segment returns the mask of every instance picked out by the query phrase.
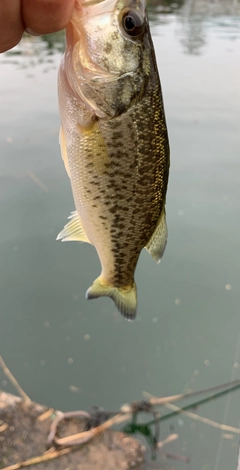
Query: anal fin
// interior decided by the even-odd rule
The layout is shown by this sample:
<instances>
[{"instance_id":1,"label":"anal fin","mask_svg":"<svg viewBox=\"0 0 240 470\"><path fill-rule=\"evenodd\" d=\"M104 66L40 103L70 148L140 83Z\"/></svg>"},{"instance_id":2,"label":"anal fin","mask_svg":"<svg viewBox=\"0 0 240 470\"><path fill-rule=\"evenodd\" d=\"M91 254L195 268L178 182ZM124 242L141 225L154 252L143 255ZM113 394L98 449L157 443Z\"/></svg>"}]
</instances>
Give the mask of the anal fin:
<instances>
[{"instance_id":1,"label":"anal fin","mask_svg":"<svg viewBox=\"0 0 240 470\"><path fill-rule=\"evenodd\" d=\"M70 221L64 227L62 231L58 234L57 239L63 241L63 242L68 241L77 241L86 242L91 244L91 243L88 238L82 225L82 223L77 212L78 211L73 211L69 217Z\"/></svg>"},{"instance_id":2,"label":"anal fin","mask_svg":"<svg viewBox=\"0 0 240 470\"><path fill-rule=\"evenodd\" d=\"M164 253L166 247L167 241L168 232L167 229L166 218L165 207L162 211L162 212L155 230L152 236L145 247L157 264L159 264Z\"/></svg>"}]
</instances>

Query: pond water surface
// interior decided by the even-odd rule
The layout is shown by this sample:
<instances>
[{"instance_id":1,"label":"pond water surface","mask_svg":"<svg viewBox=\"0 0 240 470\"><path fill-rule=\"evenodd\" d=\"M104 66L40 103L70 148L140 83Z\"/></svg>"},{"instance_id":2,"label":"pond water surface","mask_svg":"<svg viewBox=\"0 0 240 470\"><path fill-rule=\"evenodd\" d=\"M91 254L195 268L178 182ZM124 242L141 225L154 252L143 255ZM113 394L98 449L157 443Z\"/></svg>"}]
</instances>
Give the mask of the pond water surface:
<instances>
[{"instance_id":1,"label":"pond water surface","mask_svg":"<svg viewBox=\"0 0 240 470\"><path fill-rule=\"evenodd\" d=\"M58 144L59 121L56 84L57 70L64 46L64 34L58 34L39 38L27 37L13 50L0 56L0 301L0 353L29 396L34 400L63 410L86 409L95 404L111 410L118 409L123 403L141 399L143 390L161 396L197 390L240 378L240 133L240 1L215 2L220 7L208 13L203 3L183 0L173 4L163 1L149 7L152 32L161 79L171 147L171 169L167 201L168 245L161 265L157 267L146 251L142 252L136 274L139 303L137 319L132 323L125 321L116 311L111 300L85 301L85 292L99 273L99 262L95 251L90 245L71 243L62 244L54 240L74 207L70 184L64 169ZM191 463L164 461L159 468L202 470L224 470L237 468L238 436L181 416L161 423L161 438L165 438L173 429L180 438L165 449L191 458ZM198 408L199 415L239 428L240 412L240 391ZM15 391L0 372L0 388L11 392Z\"/></svg>"}]
</instances>

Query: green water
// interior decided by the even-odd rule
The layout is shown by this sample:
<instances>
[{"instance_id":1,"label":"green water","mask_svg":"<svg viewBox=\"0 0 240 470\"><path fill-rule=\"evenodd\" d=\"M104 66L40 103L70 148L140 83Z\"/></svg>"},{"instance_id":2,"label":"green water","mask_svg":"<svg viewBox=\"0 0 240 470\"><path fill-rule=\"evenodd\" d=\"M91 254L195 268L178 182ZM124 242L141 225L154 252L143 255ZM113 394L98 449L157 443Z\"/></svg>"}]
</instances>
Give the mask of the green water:
<instances>
[{"instance_id":1,"label":"green water","mask_svg":"<svg viewBox=\"0 0 240 470\"><path fill-rule=\"evenodd\" d=\"M24 389L33 400L64 410L88 409L93 403L114 411L126 402L141 399L143 390L161 396L205 388L240 377L240 241L240 8L239 1L218 2L220 9L209 13L197 8L200 2L184 1L173 3L163 1L149 7L152 31L161 78L171 147L171 169L167 201L168 246L160 266L156 266L146 251L142 253L136 272L139 302L138 315L134 323L127 322L117 313L110 299L85 300L85 292L99 273L100 267L95 250L89 244L63 243L54 241L73 208L71 189L61 158L58 143L59 118L57 106L56 78L63 47L63 34L40 38L26 37L18 47L0 58L0 353ZM238 435L227 438L218 430L183 416L161 423L161 438L165 438L173 428L180 438L165 450L191 457L191 463L172 461L161 462L164 469L229 470L237 468ZM240 419L240 391L198 409L199 414L238 428ZM11 392L15 391L0 371L0 387Z\"/></svg>"}]
</instances>

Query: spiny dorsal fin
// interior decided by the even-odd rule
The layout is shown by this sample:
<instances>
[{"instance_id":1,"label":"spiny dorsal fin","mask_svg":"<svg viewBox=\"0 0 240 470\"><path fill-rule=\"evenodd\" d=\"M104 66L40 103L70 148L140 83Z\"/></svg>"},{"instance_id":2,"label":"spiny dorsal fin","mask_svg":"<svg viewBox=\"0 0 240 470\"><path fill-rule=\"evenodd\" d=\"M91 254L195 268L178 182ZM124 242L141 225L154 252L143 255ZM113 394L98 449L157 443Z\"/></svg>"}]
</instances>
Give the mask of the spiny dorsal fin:
<instances>
[{"instance_id":1,"label":"spiny dorsal fin","mask_svg":"<svg viewBox=\"0 0 240 470\"><path fill-rule=\"evenodd\" d=\"M166 247L168 234L166 222L166 218L165 207L162 211L162 212L155 230L152 236L149 241L145 247L157 264L159 264L164 253Z\"/></svg>"},{"instance_id":2,"label":"spiny dorsal fin","mask_svg":"<svg viewBox=\"0 0 240 470\"><path fill-rule=\"evenodd\" d=\"M73 211L69 217L70 221L64 227L62 231L58 234L57 239L63 241L63 242L68 241L79 241L84 242L91 243L88 238L82 225L82 223L77 212L78 211Z\"/></svg>"}]
</instances>

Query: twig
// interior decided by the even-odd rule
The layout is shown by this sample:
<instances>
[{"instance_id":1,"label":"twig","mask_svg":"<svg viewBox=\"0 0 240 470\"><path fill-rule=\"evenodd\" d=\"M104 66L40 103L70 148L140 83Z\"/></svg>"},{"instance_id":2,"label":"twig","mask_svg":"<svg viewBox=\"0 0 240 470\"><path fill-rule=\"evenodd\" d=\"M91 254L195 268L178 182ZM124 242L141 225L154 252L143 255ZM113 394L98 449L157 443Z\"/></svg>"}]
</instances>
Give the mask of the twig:
<instances>
[{"instance_id":1,"label":"twig","mask_svg":"<svg viewBox=\"0 0 240 470\"><path fill-rule=\"evenodd\" d=\"M6 431L4 430L8 429L8 427L9 427L7 423L3 423L0 427L0 433Z\"/></svg>"},{"instance_id":2,"label":"twig","mask_svg":"<svg viewBox=\"0 0 240 470\"><path fill-rule=\"evenodd\" d=\"M191 398L198 395L208 393L226 388L232 387L235 386L240 385L240 380L237 380L230 382L212 387L211 388L205 389L198 391L190 392L185 394L181 394L165 397L156 397L146 392L143 393L148 397L149 401L150 404L154 406L160 405L164 405L166 403L171 403L177 401L182 401L180 400Z\"/></svg>"},{"instance_id":3,"label":"twig","mask_svg":"<svg viewBox=\"0 0 240 470\"><path fill-rule=\"evenodd\" d=\"M81 443L86 442L102 432L109 428L114 424L118 424L128 419L131 415L127 414L123 416L119 414L97 427L85 432L80 433L57 440L60 445L64 445L68 443L72 446ZM69 453L73 450L72 447L67 447L57 451L52 452L48 452L40 456L21 462L9 466L2 469L3 470L17 470L21 468L28 467L46 461L54 459L61 456Z\"/></svg>"},{"instance_id":4,"label":"twig","mask_svg":"<svg viewBox=\"0 0 240 470\"><path fill-rule=\"evenodd\" d=\"M236 389L240 387L240 380L236 380L228 383L199 391L162 398L155 397L148 394L149 398L148 402L137 402L130 404L123 405L119 413L98 426L86 431L69 436L57 439L57 444L66 448L52 452L48 452L40 456L6 467L1 470L17 470L21 468L36 464L53 459L71 452L73 446L79 445L87 442L94 437L98 435L116 424L119 424L129 419L135 414L139 404L139 411L151 411L153 406L163 405L167 408L171 409L173 413L164 416L146 424L146 426L157 423L161 420L167 419L171 416L178 413L182 413L191 418L205 423L222 430L240 435L240 430L231 426L218 423L207 418L202 417L194 413L185 410L192 408L197 404L201 404L205 403L211 399L216 398ZM227 387L227 389L209 397L201 400L197 403L191 404L181 409L170 402L181 400L205 393L222 389ZM25 402L31 403L31 399L27 395L22 389L0 356L0 364L5 374L9 379ZM37 419L42 420L46 419L54 410L49 409ZM170 435L168 439L159 444L160 449L166 443L173 439Z\"/></svg>"},{"instance_id":5,"label":"twig","mask_svg":"<svg viewBox=\"0 0 240 470\"><path fill-rule=\"evenodd\" d=\"M76 418L84 419L84 418L89 420L92 416L90 414L84 411L72 411L70 412L61 413L57 413L57 415L52 422L50 427L50 431L47 440L47 448L51 448L54 444L59 445L59 438L56 437L57 429L62 420ZM80 442L80 444L84 443L86 441L85 440ZM75 446L75 440L74 442L73 446L74 444Z\"/></svg>"},{"instance_id":6,"label":"twig","mask_svg":"<svg viewBox=\"0 0 240 470\"><path fill-rule=\"evenodd\" d=\"M179 437L179 435L175 433L176 434L170 434L167 438L163 440L158 442L157 444L157 448L160 449L167 444L168 444L178 439Z\"/></svg>"},{"instance_id":7,"label":"twig","mask_svg":"<svg viewBox=\"0 0 240 470\"><path fill-rule=\"evenodd\" d=\"M48 193L49 191L47 187L31 170L29 170L25 173L44 191L44 192Z\"/></svg>"},{"instance_id":8,"label":"twig","mask_svg":"<svg viewBox=\"0 0 240 470\"><path fill-rule=\"evenodd\" d=\"M23 390L17 381L8 368L5 363L2 357L0 355L0 366L6 376L10 381L16 389L24 401L29 404L31 403L31 399L28 396Z\"/></svg>"},{"instance_id":9,"label":"twig","mask_svg":"<svg viewBox=\"0 0 240 470\"><path fill-rule=\"evenodd\" d=\"M161 456L171 459L182 461L187 463L190 462L190 458L181 455L162 451L162 447L178 439L179 435L177 434L170 434L165 440L158 442L157 447Z\"/></svg>"},{"instance_id":10,"label":"twig","mask_svg":"<svg viewBox=\"0 0 240 470\"><path fill-rule=\"evenodd\" d=\"M52 452L46 453L41 456L35 457L31 459L21 462L11 465L2 469L3 470L17 470L21 468L28 467L32 465L34 465L47 461L54 459L66 454L70 453L73 449L71 447Z\"/></svg>"},{"instance_id":11,"label":"twig","mask_svg":"<svg viewBox=\"0 0 240 470\"><path fill-rule=\"evenodd\" d=\"M130 412L126 414L118 414L112 418L106 421L102 424L96 427L89 430L62 438L59 438L57 441L58 445L63 446L69 446L79 445L87 442L94 437L98 435L111 427L116 424L129 420L131 416Z\"/></svg>"},{"instance_id":12,"label":"twig","mask_svg":"<svg viewBox=\"0 0 240 470\"><path fill-rule=\"evenodd\" d=\"M229 388L227 388L227 389L214 394L190 404L187 405L181 408L184 412L188 410L207 403L212 400L215 400L221 397L222 397L228 393L238 390L240 388L240 384L238 383L234 385L233 385L236 381L232 382L229 382ZM167 420L174 417L175 416L180 412L178 411L172 411L171 413L164 415L161 416L161 421ZM155 424L155 420L149 422L145 424L148 426Z\"/></svg>"},{"instance_id":13,"label":"twig","mask_svg":"<svg viewBox=\"0 0 240 470\"><path fill-rule=\"evenodd\" d=\"M240 380L230 383L210 388L199 392L195 392L188 394L183 395L178 395L159 399L152 396L149 401L152 404L159 404L159 402L168 408L178 413L182 413L194 419L196 419L212 426L220 429L226 431L235 433L240 434L240 430L231 426L220 424L216 422L200 416L190 412L186 412L180 408L167 402L167 399L179 400L185 398L201 393L205 393L210 390L211 391L219 389L231 385L240 385ZM82 444L88 441L105 430L109 428L114 424L118 424L121 422L128 420L131 416L130 406L125 405L122 408L122 414L119 414L97 427L90 430L62 438L57 439L57 444L63 446L68 445L75 445ZM162 418L158 419L161 421Z\"/></svg>"},{"instance_id":14,"label":"twig","mask_svg":"<svg viewBox=\"0 0 240 470\"><path fill-rule=\"evenodd\" d=\"M131 405L124 405L121 409L121 414L117 414L112 418L106 421L102 424L96 427L86 431L65 437L57 439L57 445L62 446L69 446L80 445L87 442L94 437L114 425L129 420L133 412ZM240 386L240 380L231 383L225 384L221 386L212 387L212 388L198 392L194 392L190 394L182 395L177 395L170 398L174 398L176 397L181 397L180 399L194 395L200 393L205 393L210 390L210 391L225 387L231 385L235 385L235 387ZM151 396L149 401L151 404L155 403L160 400L162 404L166 405L177 413L185 411L180 408L174 406L167 402L167 398L163 398L159 399L155 397ZM221 425L205 418L198 417L200 421L208 422L208 424L211 424L216 427L222 426L221 430L228 431L237 432L240 434L237 429L230 426L225 425ZM194 416L199 416L192 413L188 414ZM156 423L159 419L155 419L153 423ZM134 409L136 409L136 402L134 405ZM159 418L160 421L163 418Z\"/></svg>"},{"instance_id":15,"label":"twig","mask_svg":"<svg viewBox=\"0 0 240 470\"><path fill-rule=\"evenodd\" d=\"M167 402L164 406L169 409L177 412L189 417L193 419L204 423L216 428L220 429L224 431L235 433L240 435L240 429L227 425L218 423L218 422L209 419L198 415L192 412L186 411L180 408L175 405L168 403Z\"/></svg>"},{"instance_id":16,"label":"twig","mask_svg":"<svg viewBox=\"0 0 240 470\"><path fill-rule=\"evenodd\" d=\"M178 454L168 453L162 453L161 451L161 455L165 456L166 458L175 460L180 461L187 463L191 462L190 461L190 458L188 457L183 456Z\"/></svg>"},{"instance_id":17,"label":"twig","mask_svg":"<svg viewBox=\"0 0 240 470\"><path fill-rule=\"evenodd\" d=\"M55 411L53 408L49 408L49 409L40 415L38 416L37 420L41 422L42 422L49 418Z\"/></svg>"}]
</instances>

